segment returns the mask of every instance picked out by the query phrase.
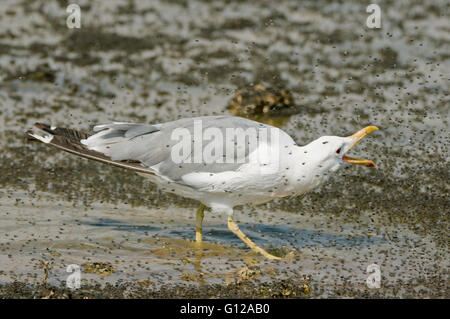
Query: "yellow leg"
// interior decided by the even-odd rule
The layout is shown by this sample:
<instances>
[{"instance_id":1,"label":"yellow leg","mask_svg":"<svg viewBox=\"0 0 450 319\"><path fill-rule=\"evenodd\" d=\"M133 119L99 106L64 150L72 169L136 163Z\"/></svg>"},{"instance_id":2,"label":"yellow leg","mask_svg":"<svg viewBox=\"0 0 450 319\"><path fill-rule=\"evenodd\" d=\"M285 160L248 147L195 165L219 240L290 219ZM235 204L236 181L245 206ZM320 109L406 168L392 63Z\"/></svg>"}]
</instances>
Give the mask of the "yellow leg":
<instances>
[{"instance_id":1,"label":"yellow leg","mask_svg":"<svg viewBox=\"0 0 450 319\"><path fill-rule=\"evenodd\" d=\"M263 249L258 246L247 237L239 228L237 224L233 219L232 216L228 216L228 228L253 250L254 251L263 255L267 258L269 259L276 260L281 260L281 258L273 255L267 252Z\"/></svg>"},{"instance_id":2,"label":"yellow leg","mask_svg":"<svg viewBox=\"0 0 450 319\"><path fill-rule=\"evenodd\" d=\"M196 215L196 241L197 243L201 243L202 241L202 221L203 223L205 205L201 204L200 205L197 210Z\"/></svg>"}]
</instances>

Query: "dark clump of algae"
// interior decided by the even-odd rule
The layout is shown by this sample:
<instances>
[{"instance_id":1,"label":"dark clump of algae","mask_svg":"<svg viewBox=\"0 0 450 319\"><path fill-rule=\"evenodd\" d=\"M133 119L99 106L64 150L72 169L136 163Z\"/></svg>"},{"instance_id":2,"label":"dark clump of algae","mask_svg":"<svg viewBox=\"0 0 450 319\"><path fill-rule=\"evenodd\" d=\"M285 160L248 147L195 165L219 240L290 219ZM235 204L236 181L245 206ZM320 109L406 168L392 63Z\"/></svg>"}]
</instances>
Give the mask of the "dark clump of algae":
<instances>
[{"instance_id":1,"label":"dark clump of algae","mask_svg":"<svg viewBox=\"0 0 450 319\"><path fill-rule=\"evenodd\" d=\"M448 216L448 55L442 29L444 4L416 1L388 3L382 30L369 30L363 27L367 16L364 4L354 0L330 9L324 1L292 1L249 3L237 1L220 3L201 1L152 3L130 1L104 8L101 3L81 4L84 23L80 30L66 29L65 3L11 2L7 11L0 9L0 63L4 76L0 78L0 212L2 219L0 234L0 295L44 298L121 297L248 297L275 298L322 297L449 297L445 268L448 263ZM344 169L317 190L302 197L283 199L255 207L238 207L236 214L244 231L259 244L278 255L292 258L278 263L267 262L253 253L227 230L225 217L206 213L203 247L193 244L195 201L160 192L141 176L69 155L27 140L23 132L35 121L90 130L92 125L113 120L157 123L185 116L223 114L236 91L249 90L259 84L276 92L289 92L294 107L254 116L243 115L282 127L301 144L330 133L343 136L372 123L381 128L351 152L374 160L378 167L374 169L352 167ZM69 291L63 287L67 274L64 268L72 262L84 266L81 290ZM367 266L374 262L382 267L382 289L370 291L365 285ZM44 285L42 264L48 265Z\"/></svg>"}]
</instances>

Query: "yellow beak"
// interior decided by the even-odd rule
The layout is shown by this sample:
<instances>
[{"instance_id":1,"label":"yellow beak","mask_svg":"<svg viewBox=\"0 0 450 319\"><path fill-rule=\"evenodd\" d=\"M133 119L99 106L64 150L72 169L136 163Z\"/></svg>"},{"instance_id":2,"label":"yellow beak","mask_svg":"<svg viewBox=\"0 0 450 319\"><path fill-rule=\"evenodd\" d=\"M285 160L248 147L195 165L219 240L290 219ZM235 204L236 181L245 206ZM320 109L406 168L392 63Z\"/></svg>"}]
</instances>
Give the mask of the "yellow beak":
<instances>
[{"instance_id":1,"label":"yellow beak","mask_svg":"<svg viewBox=\"0 0 450 319\"><path fill-rule=\"evenodd\" d=\"M354 142L347 151L347 152L357 144L366 136L372 132L379 129L375 126L367 126L349 137L355 140ZM364 159L360 159L354 158L347 156L344 154L342 158L344 161L352 164L359 165L363 165L369 167L376 167L375 163L370 160Z\"/></svg>"}]
</instances>

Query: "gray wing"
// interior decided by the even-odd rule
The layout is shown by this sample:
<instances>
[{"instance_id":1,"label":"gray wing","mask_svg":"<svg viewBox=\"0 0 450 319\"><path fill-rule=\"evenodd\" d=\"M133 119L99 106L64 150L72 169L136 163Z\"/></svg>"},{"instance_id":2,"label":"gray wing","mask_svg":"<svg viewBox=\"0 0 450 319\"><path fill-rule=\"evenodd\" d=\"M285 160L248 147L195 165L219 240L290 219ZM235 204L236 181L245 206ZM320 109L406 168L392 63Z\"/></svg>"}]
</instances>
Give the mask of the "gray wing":
<instances>
[{"instance_id":1,"label":"gray wing","mask_svg":"<svg viewBox=\"0 0 450 319\"><path fill-rule=\"evenodd\" d=\"M192 138L194 136L200 122L202 132L209 128L220 131L227 138L227 129L234 129L239 128L245 131L249 128L258 130L262 128L279 130L287 143L294 144L293 140L285 133L277 128L257 122L234 116L207 116L205 117L187 118L165 123L153 125L129 123L115 123L97 126L93 129L100 132L80 141L89 149L104 154L115 161L123 161L127 160L138 161L143 165L154 170L158 174L172 181L181 183L184 175L194 172L204 172L217 173L236 170L247 161L248 156L252 151L251 147L247 147L243 150L238 150L239 144L229 142L235 147L233 163L222 163L218 162L208 163L204 161L194 162L195 141L194 137L190 142L190 152L182 163L173 160L172 152L180 140L174 132L181 129L189 133ZM202 153L209 142L203 142ZM224 142L223 148L227 147Z\"/></svg>"}]
</instances>

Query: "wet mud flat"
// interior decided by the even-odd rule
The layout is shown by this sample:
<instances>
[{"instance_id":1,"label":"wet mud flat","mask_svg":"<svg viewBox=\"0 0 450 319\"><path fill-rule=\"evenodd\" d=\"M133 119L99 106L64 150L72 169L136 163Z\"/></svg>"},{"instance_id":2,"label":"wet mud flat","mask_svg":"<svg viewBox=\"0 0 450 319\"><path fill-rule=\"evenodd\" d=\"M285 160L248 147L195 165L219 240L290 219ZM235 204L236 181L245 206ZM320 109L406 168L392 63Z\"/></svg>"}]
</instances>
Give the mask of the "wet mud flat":
<instances>
[{"instance_id":1,"label":"wet mud flat","mask_svg":"<svg viewBox=\"0 0 450 319\"><path fill-rule=\"evenodd\" d=\"M0 297L31 298L192 298L203 297L322 298L331 297L450 298L448 277L449 261L449 104L449 5L444 1L381 1L383 29L367 30L365 6L356 0L333 5L325 1L249 1L150 1L79 2L82 12L82 29L68 30L64 1L11 1L0 4L0 249ZM381 128L352 152L377 162L375 170L352 167L340 170L327 184L300 198L287 198L262 205L239 207L235 214L244 232L272 253L290 257L280 262L269 262L249 251L226 227L226 218L206 212L203 247L193 243L195 202L161 192L141 176L67 155L26 139L24 132L34 121L89 130L93 125L113 120L155 123L181 117L231 113L227 106L235 91L259 85L290 92L295 105L281 121L272 122L288 132L301 145L323 135L348 135L371 123ZM70 263L81 266L81 289L64 289ZM381 288L369 289L366 284L368 265L377 263L381 270Z\"/></svg>"},{"instance_id":2,"label":"wet mud flat","mask_svg":"<svg viewBox=\"0 0 450 319\"><path fill-rule=\"evenodd\" d=\"M446 269L447 265L445 247L430 235L413 233L406 224L383 222L384 216L378 218L367 212L360 212L350 220L348 215L330 217L313 209L304 209L300 215L287 212L283 209L262 207L244 208L236 213L241 227L249 236L275 254L287 257L282 262L267 261L250 251L225 226L225 216L217 216L207 212L204 227L204 242L200 248L193 240L195 207L131 207L127 204L69 204L48 193L39 192L34 195L40 201L30 200L25 192L14 191L14 195L2 196L3 224L0 261L2 265L0 276L3 296L18 296L17 289L24 292L24 296L69 298L88 297L122 298L147 297L225 297L297 298L312 297L445 297L448 293ZM377 263L382 269L382 289L367 289L367 265ZM65 269L72 264L81 266L81 287L78 291L64 288L70 274Z\"/></svg>"}]
</instances>

